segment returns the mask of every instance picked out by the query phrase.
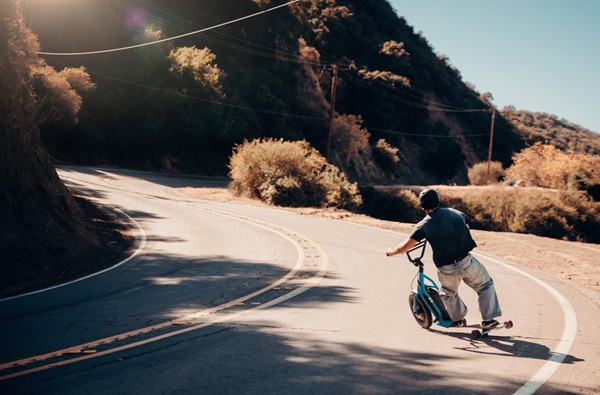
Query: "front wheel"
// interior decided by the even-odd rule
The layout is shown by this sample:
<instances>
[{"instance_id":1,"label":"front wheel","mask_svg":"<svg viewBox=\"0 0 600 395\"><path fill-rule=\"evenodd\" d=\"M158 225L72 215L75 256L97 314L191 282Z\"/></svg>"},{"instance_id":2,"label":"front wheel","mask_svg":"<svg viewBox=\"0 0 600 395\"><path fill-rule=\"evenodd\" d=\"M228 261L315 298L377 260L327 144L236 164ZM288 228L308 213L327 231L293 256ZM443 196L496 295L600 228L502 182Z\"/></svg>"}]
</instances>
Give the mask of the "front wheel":
<instances>
[{"instance_id":1,"label":"front wheel","mask_svg":"<svg viewBox=\"0 0 600 395\"><path fill-rule=\"evenodd\" d=\"M423 301L419 298L417 298L416 303L416 312L415 309L414 300L416 295L412 293L409 296L409 305L415 319L420 326L425 329L429 328L432 324L432 316L431 312L425 305Z\"/></svg>"}]
</instances>

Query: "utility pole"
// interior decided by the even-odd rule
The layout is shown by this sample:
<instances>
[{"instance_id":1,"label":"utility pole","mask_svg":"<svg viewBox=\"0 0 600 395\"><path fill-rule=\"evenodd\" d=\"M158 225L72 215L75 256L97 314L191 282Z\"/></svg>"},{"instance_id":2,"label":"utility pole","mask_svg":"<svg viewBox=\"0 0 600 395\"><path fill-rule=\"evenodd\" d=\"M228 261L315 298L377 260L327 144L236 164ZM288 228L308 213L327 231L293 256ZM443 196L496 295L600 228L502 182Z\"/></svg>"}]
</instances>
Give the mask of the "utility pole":
<instances>
[{"instance_id":1,"label":"utility pole","mask_svg":"<svg viewBox=\"0 0 600 395\"><path fill-rule=\"evenodd\" d=\"M338 65L334 63L333 67L333 71L330 102L329 116L328 135L327 143L326 156L329 163L330 161L332 128L333 128L333 121L335 104L336 96L337 85Z\"/></svg>"},{"instance_id":2,"label":"utility pole","mask_svg":"<svg viewBox=\"0 0 600 395\"><path fill-rule=\"evenodd\" d=\"M490 181L490 173L491 161L492 151L493 141L494 129L494 125L496 110L497 109L493 108L492 113L490 131L490 135L488 152L487 167L487 178L488 184Z\"/></svg>"}]
</instances>

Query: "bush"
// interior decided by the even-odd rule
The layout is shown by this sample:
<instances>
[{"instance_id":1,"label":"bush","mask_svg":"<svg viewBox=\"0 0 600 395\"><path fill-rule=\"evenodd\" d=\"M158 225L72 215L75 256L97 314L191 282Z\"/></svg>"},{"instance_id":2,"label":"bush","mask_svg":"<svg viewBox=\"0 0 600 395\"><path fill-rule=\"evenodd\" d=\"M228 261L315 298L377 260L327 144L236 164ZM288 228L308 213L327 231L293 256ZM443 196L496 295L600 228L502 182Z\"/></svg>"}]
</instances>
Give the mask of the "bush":
<instances>
[{"instance_id":1,"label":"bush","mask_svg":"<svg viewBox=\"0 0 600 395\"><path fill-rule=\"evenodd\" d=\"M489 178L488 175L488 166L487 162L480 162L468 169L468 177L471 185L479 186L493 184L497 183L504 178L504 170L500 162L491 162L490 165Z\"/></svg>"},{"instance_id":2,"label":"bush","mask_svg":"<svg viewBox=\"0 0 600 395\"><path fill-rule=\"evenodd\" d=\"M383 187L376 188L369 186L361 188L361 192L364 202L361 210L366 214L374 218L408 223L415 222L421 219L423 215L419 208L417 195L413 192L407 189L401 189L396 191Z\"/></svg>"},{"instance_id":3,"label":"bush","mask_svg":"<svg viewBox=\"0 0 600 395\"><path fill-rule=\"evenodd\" d=\"M390 145L385 139L379 139L374 148L373 153L373 157L379 165L385 169L392 169L398 164L400 160L398 155L399 149Z\"/></svg>"},{"instance_id":4,"label":"bush","mask_svg":"<svg viewBox=\"0 0 600 395\"><path fill-rule=\"evenodd\" d=\"M566 191L546 190L539 188L515 188L500 186L493 187L434 187L440 194L443 206L456 208L469 216L471 220L470 226L475 229L503 232L525 233L560 239L592 243L600 243L600 203L595 202L582 191ZM361 191L364 200L363 211L374 218L404 222L415 222L421 219L423 215L419 210L416 195L418 191L405 188L401 189L390 187L364 187Z\"/></svg>"},{"instance_id":5,"label":"bush","mask_svg":"<svg viewBox=\"0 0 600 395\"><path fill-rule=\"evenodd\" d=\"M351 210L356 210L362 202L357 186L349 182L344 173L330 163L305 141L288 142L269 138L247 141L234 147L229 165L233 194L243 195L260 200L273 205L293 207L333 207Z\"/></svg>"},{"instance_id":6,"label":"bush","mask_svg":"<svg viewBox=\"0 0 600 395\"><path fill-rule=\"evenodd\" d=\"M596 243L600 243L600 204L594 202L587 198L584 192L578 191L562 191L522 188L494 187L482 189L442 189L438 190L445 205L456 208L466 213L471 219L471 226L476 229L534 234L540 236L577 241Z\"/></svg>"},{"instance_id":7,"label":"bush","mask_svg":"<svg viewBox=\"0 0 600 395\"><path fill-rule=\"evenodd\" d=\"M600 182L600 156L590 155L572 152L566 153L559 150L552 145L537 143L513 156L513 163L507 170L507 177L516 180L523 179L531 186L560 189L578 189L578 183L582 181L591 184Z\"/></svg>"}]
</instances>

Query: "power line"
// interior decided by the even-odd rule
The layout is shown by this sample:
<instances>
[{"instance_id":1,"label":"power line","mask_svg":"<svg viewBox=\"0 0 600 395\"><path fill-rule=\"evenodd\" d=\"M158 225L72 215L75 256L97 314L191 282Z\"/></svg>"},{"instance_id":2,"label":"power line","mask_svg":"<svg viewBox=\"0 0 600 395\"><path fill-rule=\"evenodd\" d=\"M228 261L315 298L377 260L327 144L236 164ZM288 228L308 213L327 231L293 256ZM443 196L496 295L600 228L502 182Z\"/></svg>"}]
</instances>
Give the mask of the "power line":
<instances>
[{"instance_id":1,"label":"power line","mask_svg":"<svg viewBox=\"0 0 600 395\"><path fill-rule=\"evenodd\" d=\"M53 56L73 56L88 55L101 54L121 51L153 45L178 39L184 37L193 35L218 28L244 20L282 8L301 1L302 0L294 0L284 4L246 16L206 28L183 34L169 38L162 39L151 42L145 43L124 47L104 50L70 53L37 52L38 55Z\"/></svg>"},{"instance_id":2,"label":"power line","mask_svg":"<svg viewBox=\"0 0 600 395\"><path fill-rule=\"evenodd\" d=\"M359 79L349 73L342 73L347 77L350 82L363 88L371 91L395 101L411 106L432 111L461 113L482 112L490 112L488 108L482 109L472 109L456 107L434 102L426 99L421 99L425 102L434 105L433 107L429 105L398 97L370 85L362 79Z\"/></svg>"},{"instance_id":3,"label":"power line","mask_svg":"<svg viewBox=\"0 0 600 395\"><path fill-rule=\"evenodd\" d=\"M364 127L369 131L375 131L383 133L394 134L398 135L418 137L435 138L455 138L472 137L476 137L489 136L489 133L476 134L472 134L456 136L447 135L431 134L423 134L403 132L395 131L391 130L381 129L370 127Z\"/></svg>"},{"instance_id":4,"label":"power line","mask_svg":"<svg viewBox=\"0 0 600 395\"><path fill-rule=\"evenodd\" d=\"M217 31L216 33L231 39L242 42L249 45L268 50L274 53L269 53L234 44L226 41L204 35L203 38L207 40L212 41L224 46L248 53L275 59L282 61L291 62L299 64L306 64L314 66L334 66L334 62L312 62L307 60L299 61L297 54L290 53L263 46L222 33ZM433 107L388 94L381 90L372 87L361 79L358 84L381 95L406 104L434 111L453 112L492 112L488 109L471 109L439 103L413 95L407 92L400 92L403 94L433 105ZM137 0L136 2L166 15L194 25L199 26L198 24L152 5L147 3L142 0ZM128 9L133 9L117 0L111 0L116 4ZM148 13L143 12L144 15L153 19L158 20L158 18ZM343 73L352 80L356 80L350 73ZM169 24L172 28L182 30L182 29L171 23ZM350 70L350 68L344 68L339 71Z\"/></svg>"},{"instance_id":5,"label":"power line","mask_svg":"<svg viewBox=\"0 0 600 395\"><path fill-rule=\"evenodd\" d=\"M306 119L323 120L323 121L328 119L324 117L320 117L294 114L265 110L243 106L202 98L185 94L175 91L163 89L122 79L94 72L86 71L90 74L103 78L150 90L184 98L192 100L199 101L231 108L257 112L273 115L285 116Z\"/></svg>"},{"instance_id":6,"label":"power line","mask_svg":"<svg viewBox=\"0 0 600 395\"><path fill-rule=\"evenodd\" d=\"M325 121L329 119L328 117L321 117L278 112L237 105L218 101L211 100L189 95L174 91L159 88L126 80L94 72L87 70L88 73L99 77L138 87L154 91L168 94L192 100L204 102L240 110L251 111L279 116L293 117L303 119L310 119L314 120ZM395 131L370 127L365 127L369 131L374 131L391 134L407 136L431 138L454 138L475 137L488 136L490 133L478 134L474 134L455 136L432 134L421 134ZM59 62L53 62L55 63L65 65Z\"/></svg>"},{"instance_id":7,"label":"power line","mask_svg":"<svg viewBox=\"0 0 600 395\"><path fill-rule=\"evenodd\" d=\"M168 38L131 46L106 50L70 53L37 52L41 55L53 55L57 56L99 54L120 51L152 45L204 32L270 12L280 8L288 6L302 0L294 0L284 4L210 27ZM403 93L434 105L434 107L397 97L379 89L373 87L362 79L358 79L348 73L344 73L350 81L382 96L408 105L433 111L454 112L489 112L489 109L468 109L457 107L422 99L404 92ZM132 82L96 73L91 73L102 77L152 90L159 91L187 98L235 108L278 115L322 120L327 118L297 115L263 110L204 99ZM297 55L279 51L219 33L229 38L235 39L253 45L275 51L279 56L257 51L220 40L204 36L205 39L212 40L235 49L263 56L273 57L285 61L323 66L327 64L320 62L299 61ZM433 137L446 138L450 136L413 134L370 128L381 132L424 137ZM176 17L183 21L196 24L187 20L140 1L138 2L168 15ZM127 9L132 8L116 0L111 0L116 4ZM144 13L148 18L157 19L152 14ZM170 23L171 28L183 30ZM289 55L289 58L281 57L281 54ZM481 135L469 135L473 136L483 136ZM333 65L337 70L337 65ZM329 118L331 122L331 113Z\"/></svg>"},{"instance_id":8,"label":"power line","mask_svg":"<svg viewBox=\"0 0 600 395\"><path fill-rule=\"evenodd\" d=\"M202 35L205 40L212 41L224 46L248 53L275 59L299 63L297 60L298 54L287 52L257 44L252 42L235 37L215 30L213 33L223 36L229 39L241 42L247 45L270 51L268 52L261 51L238 45L206 35ZM168 23L149 13L138 10L121 3L119 0L110 0L114 3L126 9L133 10L159 22L164 25L168 25L174 30L184 31L181 27L173 23ZM203 26L157 7L140 0L135 1L144 6L188 24L203 28ZM310 65L321 66L321 62L306 62ZM283 59L281 55L286 56Z\"/></svg>"},{"instance_id":9,"label":"power line","mask_svg":"<svg viewBox=\"0 0 600 395\"><path fill-rule=\"evenodd\" d=\"M168 90L163 89L118 78L109 76L99 73L93 72L88 70L87 72L92 75L153 91L164 93L192 100L199 101L231 108L236 109L261 113L272 115L322 121L326 121L330 119L329 117L322 117L303 115L272 111L255 108L206 99L181 93L176 91ZM364 127L369 131L406 136L430 138L455 138L476 137L489 136L489 133L463 135L457 136L433 134L425 134L402 132L392 130L368 127ZM59 62L53 62L55 63L65 65ZM505 141L501 141L508 145Z\"/></svg>"},{"instance_id":10,"label":"power line","mask_svg":"<svg viewBox=\"0 0 600 395\"><path fill-rule=\"evenodd\" d=\"M182 34L180 35L155 41L126 47L95 51L67 53L37 52L41 55L56 56L69 56L86 55L107 53L127 50L161 43L192 35L198 34L246 19L248 19L287 6L302 0L294 0L287 3L240 18L217 25ZM432 111L449 112L489 112L489 109L467 109L434 102L426 99L422 99L404 92L403 93L409 96L417 98L427 103L433 104L434 106L427 105L398 97L390 94L384 91L373 87L362 79L358 79L348 73L343 73L349 80L355 84L372 91L380 95L407 105ZM301 63L316 66L326 66L330 62L312 62L307 60L301 61L298 60L298 55L275 50L271 48L266 48L244 40L240 40L246 43L274 51L275 55L250 49L210 37L204 36L205 39L216 42L228 47L258 55L277 59L281 61L285 61L299 64ZM140 3L155 9L167 15L174 16L189 23L194 23L185 19L181 18L140 1ZM132 9L116 0L111 0L116 4L127 9ZM157 18L147 13L143 13L149 17L157 20ZM228 38L237 39L237 38L220 33Z\"/></svg>"}]
</instances>

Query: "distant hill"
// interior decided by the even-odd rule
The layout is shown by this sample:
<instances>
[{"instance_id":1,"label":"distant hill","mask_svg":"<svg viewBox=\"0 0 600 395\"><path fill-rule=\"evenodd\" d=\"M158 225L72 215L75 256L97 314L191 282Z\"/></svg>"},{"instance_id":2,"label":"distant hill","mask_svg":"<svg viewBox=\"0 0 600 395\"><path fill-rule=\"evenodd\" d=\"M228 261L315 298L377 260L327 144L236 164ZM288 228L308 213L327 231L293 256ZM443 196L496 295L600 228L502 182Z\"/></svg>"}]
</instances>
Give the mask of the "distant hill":
<instances>
[{"instance_id":1,"label":"distant hill","mask_svg":"<svg viewBox=\"0 0 600 395\"><path fill-rule=\"evenodd\" d=\"M504 107L501 112L504 118L515 126L528 146L538 142L549 143L564 151L570 150L595 155L600 155L600 134L596 133L585 128L554 115L523 110L517 110L513 107Z\"/></svg>"}]
</instances>

